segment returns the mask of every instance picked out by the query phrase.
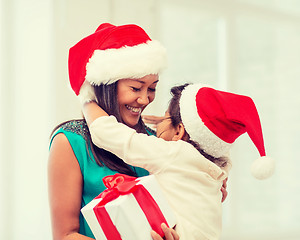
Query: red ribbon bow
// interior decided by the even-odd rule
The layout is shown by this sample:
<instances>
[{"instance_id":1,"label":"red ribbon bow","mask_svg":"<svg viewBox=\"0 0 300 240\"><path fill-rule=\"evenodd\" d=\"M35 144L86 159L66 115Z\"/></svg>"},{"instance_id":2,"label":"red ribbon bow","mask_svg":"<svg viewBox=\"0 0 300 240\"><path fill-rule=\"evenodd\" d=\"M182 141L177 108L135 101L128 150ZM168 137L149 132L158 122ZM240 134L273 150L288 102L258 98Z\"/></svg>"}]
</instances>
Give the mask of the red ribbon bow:
<instances>
[{"instance_id":1,"label":"red ribbon bow","mask_svg":"<svg viewBox=\"0 0 300 240\"><path fill-rule=\"evenodd\" d=\"M160 209L156 202L151 195L143 185L137 183L139 182L136 177L132 177L127 175L117 173L116 175L107 176L103 178L103 183L108 188L95 198L97 199L101 198L100 202L94 207L94 211L98 221L105 235L108 240L122 240L122 239L116 227L111 220L109 215L105 209L104 205L113 200L117 198L121 195L133 194L145 215L152 229L158 233L162 237L164 237L164 234L161 228L161 223L164 223L168 226L167 222Z\"/></svg>"},{"instance_id":2,"label":"red ribbon bow","mask_svg":"<svg viewBox=\"0 0 300 240\"><path fill-rule=\"evenodd\" d=\"M128 195L126 194L132 193L136 190L138 186L137 185L138 181L136 177L132 177L127 175L117 173L117 174L104 177L102 180L107 189L97 196L96 199L101 198L102 198L100 202L99 202L97 206L102 206L111 201L117 198L121 195Z\"/></svg>"}]
</instances>

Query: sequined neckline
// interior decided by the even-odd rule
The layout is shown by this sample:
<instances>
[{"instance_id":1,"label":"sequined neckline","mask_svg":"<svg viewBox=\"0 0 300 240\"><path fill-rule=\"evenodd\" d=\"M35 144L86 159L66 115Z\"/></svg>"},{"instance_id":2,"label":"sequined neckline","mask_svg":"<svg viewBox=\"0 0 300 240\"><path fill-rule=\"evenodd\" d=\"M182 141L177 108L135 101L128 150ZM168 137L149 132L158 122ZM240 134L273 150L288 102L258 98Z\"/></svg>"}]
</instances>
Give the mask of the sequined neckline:
<instances>
[{"instance_id":1,"label":"sequined neckline","mask_svg":"<svg viewBox=\"0 0 300 240\"><path fill-rule=\"evenodd\" d=\"M85 121L83 120L72 120L72 121L65 123L61 128L66 131L72 132L82 136L83 138L87 140L88 139L89 131L88 127Z\"/></svg>"}]
</instances>

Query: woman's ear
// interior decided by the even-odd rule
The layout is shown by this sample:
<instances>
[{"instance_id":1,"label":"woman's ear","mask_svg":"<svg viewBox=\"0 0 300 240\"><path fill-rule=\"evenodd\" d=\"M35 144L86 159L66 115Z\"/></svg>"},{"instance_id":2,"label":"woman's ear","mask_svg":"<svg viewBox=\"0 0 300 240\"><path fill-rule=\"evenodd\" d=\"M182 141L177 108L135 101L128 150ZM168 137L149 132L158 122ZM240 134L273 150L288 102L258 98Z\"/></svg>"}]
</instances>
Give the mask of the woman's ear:
<instances>
[{"instance_id":1,"label":"woman's ear","mask_svg":"<svg viewBox=\"0 0 300 240\"><path fill-rule=\"evenodd\" d=\"M178 123L180 124L175 128L175 133L172 139L172 141L174 141L183 140L183 139L185 135L185 129L182 123Z\"/></svg>"}]
</instances>

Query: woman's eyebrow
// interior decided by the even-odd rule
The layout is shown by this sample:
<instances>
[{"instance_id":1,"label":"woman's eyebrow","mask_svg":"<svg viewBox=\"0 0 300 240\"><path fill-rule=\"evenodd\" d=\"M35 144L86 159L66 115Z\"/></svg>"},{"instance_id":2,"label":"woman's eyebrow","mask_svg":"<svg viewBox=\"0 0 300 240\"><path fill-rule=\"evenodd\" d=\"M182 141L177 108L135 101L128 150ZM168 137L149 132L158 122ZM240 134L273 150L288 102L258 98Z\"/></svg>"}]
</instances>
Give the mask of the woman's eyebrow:
<instances>
[{"instance_id":1,"label":"woman's eyebrow","mask_svg":"<svg viewBox=\"0 0 300 240\"><path fill-rule=\"evenodd\" d=\"M141 80L137 79L132 79L132 81L136 81L140 83L145 84L145 82ZM157 83L159 80L160 79L156 80L156 81L151 84L153 84Z\"/></svg>"}]
</instances>

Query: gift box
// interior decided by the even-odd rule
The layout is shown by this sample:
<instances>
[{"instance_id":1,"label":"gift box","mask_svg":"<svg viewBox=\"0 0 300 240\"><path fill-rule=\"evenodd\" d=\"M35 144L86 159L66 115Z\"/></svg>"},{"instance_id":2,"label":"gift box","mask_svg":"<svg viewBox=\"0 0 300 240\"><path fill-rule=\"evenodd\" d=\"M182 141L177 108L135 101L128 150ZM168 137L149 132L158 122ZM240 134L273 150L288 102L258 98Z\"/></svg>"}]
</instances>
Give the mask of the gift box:
<instances>
[{"instance_id":1,"label":"gift box","mask_svg":"<svg viewBox=\"0 0 300 240\"><path fill-rule=\"evenodd\" d=\"M154 175L137 178L128 176L123 174L116 174L103 178L103 182L107 189L80 210L83 215L97 240L152 240L150 233L152 229L163 237L164 235L161 229L161 224L164 223L169 227L174 227L176 223L176 218L163 193L159 185L156 180Z\"/></svg>"}]
</instances>

